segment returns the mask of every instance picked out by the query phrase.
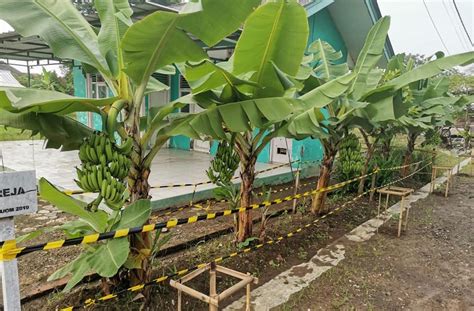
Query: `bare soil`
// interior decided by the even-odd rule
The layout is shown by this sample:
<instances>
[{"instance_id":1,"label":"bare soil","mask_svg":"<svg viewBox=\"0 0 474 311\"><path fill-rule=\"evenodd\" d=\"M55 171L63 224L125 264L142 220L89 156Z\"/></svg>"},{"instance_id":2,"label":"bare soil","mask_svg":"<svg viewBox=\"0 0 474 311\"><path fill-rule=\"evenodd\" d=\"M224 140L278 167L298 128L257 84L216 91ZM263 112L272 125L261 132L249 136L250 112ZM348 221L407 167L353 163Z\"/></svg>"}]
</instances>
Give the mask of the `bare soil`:
<instances>
[{"instance_id":1,"label":"bare soil","mask_svg":"<svg viewBox=\"0 0 474 311\"><path fill-rule=\"evenodd\" d=\"M372 217L376 214L376 202L369 203L367 198L363 198L349 205L338 213L334 214L290 239L284 239L280 243L261 248L256 252L247 253L222 262L225 266L240 271L252 273L260 279L261 284L271 279L281 272L310 258L320 249ZM236 250L237 246L232 242L233 237L232 233L204 243L189 246L189 249L167 257L157 259L154 263L156 276L207 262ZM176 310L176 293L166 282L156 286L150 287L153 299L148 307L144 308L139 294L121 296L121 298L94 305L93 310ZM73 305L80 305L87 298L97 298L103 295L97 282L81 285L76 290L69 294L54 293L27 303L23 305L24 310L52 310L62 307ZM267 229L267 236L272 239L276 238L312 222L317 216L311 214L308 210L309 200L300 203L297 214L289 214L270 220ZM212 231L232 224L232 217L225 217L211 221L182 226L171 230L174 237L170 244L179 243ZM333 194L328 200L328 205L332 209L350 200L352 195ZM184 297L184 310L205 310L208 306L192 298ZM205 291L208 286L208 278L202 277L190 283L195 289ZM235 280L227 278L218 278L219 292L235 283ZM183 217L197 214L196 210L186 208L171 217ZM417 187L424 183L418 181L410 180L399 185ZM282 197L291 194L292 190L273 195L276 197ZM155 220L163 220L172 216L154 215ZM36 253L54 258L64 250L58 250L53 257L48 253ZM223 209L226 205L215 205L212 210ZM275 207L278 209L288 208L291 203ZM254 235L258 235L259 225L254 227ZM229 299L228 304L242 293L239 293ZM71 259L71 255L65 254L63 257ZM52 272L51 268L45 274ZM257 212L254 217L259 217Z\"/></svg>"},{"instance_id":2,"label":"bare soil","mask_svg":"<svg viewBox=\"0 0 474 311\"><path fill-rule=\"evenodd\" d=\"M383 226L377 235L365 243L355 243L346 248L346 259L337 266L324 274L304 290L292 296L289 302L276 310L447 310L474 310L474 178L463 174L455 179L454 186L447 199L439 192L415 203L411 209L408 232L400 238L396 238L397 219L393 219Z\"/></svg>"}]
</instances>

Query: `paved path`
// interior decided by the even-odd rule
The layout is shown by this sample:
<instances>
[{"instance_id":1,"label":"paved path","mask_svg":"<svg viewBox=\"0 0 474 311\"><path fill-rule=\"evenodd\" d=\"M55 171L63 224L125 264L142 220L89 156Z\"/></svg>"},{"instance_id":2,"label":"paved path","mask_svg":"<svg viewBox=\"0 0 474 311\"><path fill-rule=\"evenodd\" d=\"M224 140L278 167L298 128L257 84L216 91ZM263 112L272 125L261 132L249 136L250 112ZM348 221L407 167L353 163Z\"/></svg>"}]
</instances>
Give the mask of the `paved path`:
<instances>
[{"instance_id":1,"label":"paved path","mask_svg":"<svg viewBox=\"0 0 474 311\"><path fill-rule=\"evenodd\" d=\"M75 177L75 171L74 167L80 165L80 162L76 151L62 152L55 149L43 149L43 141L20 141L0 142L0 150L3 155L3 164L10 169L17 170L28 170L35 169L37 172L37 178L44 177L56 185L66 189L78 189L77 185L73 181ZM162 149L152 163L150 179L150 185L159 185L189 183L194 183L208 180L205 171L208 169L211 158L209 154L191 151L187 151L174 149ZM179 188L152 189L151 194L154 200L168 198L193 192L193 187ZM283 167L258 175L261 177L277 175L289 172L289 167ZM275 164L257 163L257 170L261 170L279 165ZM213 185L202 185L198 190L212 189Z\"/></svg>"}]
</instances>

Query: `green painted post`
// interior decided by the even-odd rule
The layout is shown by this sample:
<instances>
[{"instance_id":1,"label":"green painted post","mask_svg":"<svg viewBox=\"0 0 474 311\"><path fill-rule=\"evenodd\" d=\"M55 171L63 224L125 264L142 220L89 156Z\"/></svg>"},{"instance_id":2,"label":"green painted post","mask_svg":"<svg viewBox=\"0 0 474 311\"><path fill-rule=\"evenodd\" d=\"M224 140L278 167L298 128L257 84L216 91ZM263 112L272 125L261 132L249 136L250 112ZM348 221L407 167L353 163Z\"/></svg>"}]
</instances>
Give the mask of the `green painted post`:
<instances>
[{"instance_id":1,"label":"green painted post","mask_svg":"<svg viewBox=\"0 0 474 311\"><path fill-rule=\"evenodd\" d=\"M170 100L173 101L180 97L180 74L177 72L176 74L171 76L170 83ZM185 150L189 150L190 148L190 139L187 137L180 135L179 136L175 136L170 139L170 147L173 148Z\"/></svg>"}]
</instances>

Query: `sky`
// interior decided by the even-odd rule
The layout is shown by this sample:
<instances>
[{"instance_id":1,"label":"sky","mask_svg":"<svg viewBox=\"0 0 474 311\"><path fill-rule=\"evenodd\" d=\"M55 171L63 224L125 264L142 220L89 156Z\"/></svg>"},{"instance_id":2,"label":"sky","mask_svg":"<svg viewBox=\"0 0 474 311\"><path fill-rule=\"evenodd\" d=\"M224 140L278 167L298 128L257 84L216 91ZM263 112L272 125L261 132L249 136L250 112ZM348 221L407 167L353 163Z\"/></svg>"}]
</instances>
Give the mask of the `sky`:
<instances>
[{"instance_id":1,"label":"sky","mask_svg":"<svg viewBox=\"0 0 474 311\"><path fill-rule=\"evenodd\" d=\"M379 5L382 15L391 15L391 27L389 32L389 36L393 47L396 53L406 52L404 53L431 55L438 51L444 51L446 55L450 55L474 50L462 25L453 3L455 2L470 38L474 42L474 0L378 0ZM8 24L0 20L0 33L11 30ZM48 70L54 69L60 74L58 66L47 66ZM31 72L41 72L41 67L36 67ZM17 68L22 71L27 71L24 67ZM433 21L433 23L430 18L430 14Z\"/></svg>"},{"instance_id":2,"label":"sky","mask_svg":"<svg viewBox=\"0 0 474 311\"><path fill-rule=\"evenodd\" d=\"M382 15L391 15L391 27L389 31L389 37L396 53L406 52L416 54L432 55L437 51L444 51L446 55L450 55L465 52L472 51L474 48L469 41L468 37L461 24L460 19L456 11L452 0L378 0L379 5ZM472 41L474 41L474 0L454 0L457 6L462 19ZM439 33L439 36L430 18L430 14Z\"/></svg>"}]
</instances>

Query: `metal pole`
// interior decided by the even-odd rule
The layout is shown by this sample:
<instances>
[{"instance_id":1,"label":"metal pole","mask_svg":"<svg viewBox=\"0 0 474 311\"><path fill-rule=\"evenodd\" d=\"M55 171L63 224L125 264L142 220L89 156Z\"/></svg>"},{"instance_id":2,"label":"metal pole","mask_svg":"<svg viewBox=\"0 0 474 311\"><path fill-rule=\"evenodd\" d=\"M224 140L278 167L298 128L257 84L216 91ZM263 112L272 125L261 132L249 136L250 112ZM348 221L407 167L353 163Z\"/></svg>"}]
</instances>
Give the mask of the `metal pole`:
<instances>
[{"instance_id":1,"label":"metal pole","mask_svg":"<svg viewBox=\"0 0 474 311\"><path fill-rule=\"evenodd\" d=\"M0 270L2 278L3 306L5 311L21 311L20 295L19 278L18 274L17 259L3 261L5 260L0 261ZM8 217L0 219L0 240L4 241L9 240L15 239L14 217Z\"/></svg>"},{"instance_id":2,"label":"metal pole","mask_svg":"<svg viewBox=\"0 0 474 311\"><path fill-rule=\"evenodd\" d=\"M30 70L29 61L27 61L27 69L28 81L28 85L27 85L30 89L31 85L31 77Z\"/></svg>"}]
</instances>

